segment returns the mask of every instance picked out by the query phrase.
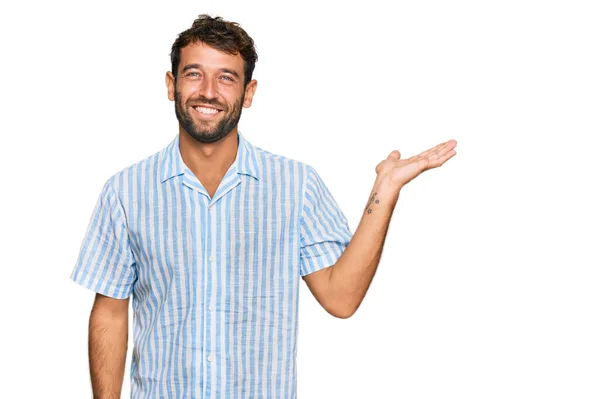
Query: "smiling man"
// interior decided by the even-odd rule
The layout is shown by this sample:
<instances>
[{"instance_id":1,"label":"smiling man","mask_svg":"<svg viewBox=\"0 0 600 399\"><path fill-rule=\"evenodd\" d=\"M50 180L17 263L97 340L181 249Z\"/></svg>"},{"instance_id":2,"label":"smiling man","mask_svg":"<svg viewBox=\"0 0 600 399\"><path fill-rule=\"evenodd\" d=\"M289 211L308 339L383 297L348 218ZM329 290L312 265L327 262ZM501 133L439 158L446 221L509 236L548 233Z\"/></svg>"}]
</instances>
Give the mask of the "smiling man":
<instances>
[{"instance_id":1,"label":"smiling man","mask_svg":"<svg viewBox=\"0 0 600 399\"><path fill-rule=\"evenodd\" d=\"M163 150L111 176L104 185L92 215L71 279L97 293L89 321L89 355L92 386L95 398L120 398L127 350L129 297L133 302L133 349L131 373L131 398L295 398L299 284L301 277L323 309L337 318L348 318L359 308L377 268L390 219L402 187L425 170L440 166L455 154L456 141L451 140L406 160L395 150L375 167L376 178L357 230L352 235L346 219L321 178L310 165L270 153L251 144L237 129L242 109L250 107L258 83L251 78L257 57L252 40L238 24L201 14L176 40L171 51L172 70L166 74L168 98L174 102L180 131Z\"/></svg>"}]
</instances>

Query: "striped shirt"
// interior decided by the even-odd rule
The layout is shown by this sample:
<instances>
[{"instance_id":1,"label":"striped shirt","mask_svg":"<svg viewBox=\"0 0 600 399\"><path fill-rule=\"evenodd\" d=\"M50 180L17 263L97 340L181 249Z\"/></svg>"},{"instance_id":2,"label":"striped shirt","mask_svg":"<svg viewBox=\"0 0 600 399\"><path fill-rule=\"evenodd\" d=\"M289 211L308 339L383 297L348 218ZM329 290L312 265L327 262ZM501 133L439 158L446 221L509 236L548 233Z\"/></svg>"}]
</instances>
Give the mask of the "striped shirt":
<instances>
[{"instance_id":1,"label":"striped shirt","mask_svg":"<svg viewBox=\"0 0 600 399\"><path fill-rule=\"evenodd\" d=\"M297 396L296 365L299 287L300 277L335 264L352 237L347 220L314 168L304 163L273 154L253 145L238 132L237 157L224 176L212 198L183 160L179 148L179 135L165 148L153 155L114 174L105 183L92 214L71 278L75 282L100 294L120 299L132 296L133 322L133 348L131 368L131 398L176 398L291 399Z\"/></svg>"}]
</instances>

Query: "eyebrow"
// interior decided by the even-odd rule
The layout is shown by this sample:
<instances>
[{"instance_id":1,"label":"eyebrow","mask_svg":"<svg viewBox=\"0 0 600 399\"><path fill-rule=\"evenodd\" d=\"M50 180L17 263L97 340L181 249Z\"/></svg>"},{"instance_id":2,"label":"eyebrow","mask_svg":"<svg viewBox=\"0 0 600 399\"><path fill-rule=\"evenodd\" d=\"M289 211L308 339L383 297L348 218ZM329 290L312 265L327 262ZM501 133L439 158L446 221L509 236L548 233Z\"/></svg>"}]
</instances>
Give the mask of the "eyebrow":
<instances>
[{"instance_id":1,"label":"eyebrow","mask_svg":"<svg viewBox=\"0 0 600 399\"><path fill-rule=\"evenodd\" d=\"M202 65L200 64L188 64L183 68L182 72L184 72L190 69L201 69L202 67Z\"/></svg>"},{"instance_id":2,"label":"eyebrow","mask_svg":"<svg viewBox=\"0 0 600 399\"><path fill-rule=\"evenodd\" d=\"M237 78L239 78L239 74L235 71L227 68L222 68L219 70L225 73L228 73L236 77Z\"/></svg>"},{"instance_id":3,"label":"eyebrow","mask_svg":"<svg viewBox=\"0 0 600 399\"><path fill-rule=\"evenodd\" d=\"M183 68L182 73L190 69L202 69L202 65L200 64L188 64ZM230 74L234 76L239 79L240 78L239 74L235 71L231 69L227 68L220 68L219 71Z\"/></svg>"}]
</instances>

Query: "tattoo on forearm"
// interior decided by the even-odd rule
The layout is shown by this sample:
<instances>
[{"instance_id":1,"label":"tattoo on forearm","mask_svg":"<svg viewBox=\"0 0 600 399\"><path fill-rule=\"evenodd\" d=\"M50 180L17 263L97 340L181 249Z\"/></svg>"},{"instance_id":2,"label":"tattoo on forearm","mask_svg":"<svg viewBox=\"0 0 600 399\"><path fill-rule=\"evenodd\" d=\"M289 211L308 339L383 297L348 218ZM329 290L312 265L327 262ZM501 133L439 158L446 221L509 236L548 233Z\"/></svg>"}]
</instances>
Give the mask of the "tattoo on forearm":
<instances>
[{"instance_id":1,"label":"tattoo on forearm","mask_svg":"<svg viewBox=\"0 0 600 399\"><path fill-rule=\"evenodd\" d=\"M379 204L379 200L377 197L377 192L374 192L365 208L365 210L369 215L372 211L372 208L373 204Z\"/></svg>"}]
</instances>

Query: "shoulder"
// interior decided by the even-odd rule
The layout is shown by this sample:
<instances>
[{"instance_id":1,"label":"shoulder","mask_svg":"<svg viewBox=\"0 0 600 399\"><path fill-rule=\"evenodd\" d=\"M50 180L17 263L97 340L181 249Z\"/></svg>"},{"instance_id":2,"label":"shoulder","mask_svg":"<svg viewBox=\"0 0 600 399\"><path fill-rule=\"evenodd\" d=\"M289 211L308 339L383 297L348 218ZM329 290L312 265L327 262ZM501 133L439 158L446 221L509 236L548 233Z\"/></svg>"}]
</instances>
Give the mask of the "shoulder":
<instances>
[{"instance_id":1,"label":"shoulder","mask_svg":"<svg viewBox=\"0 0 600 399\"><path fill-rule=\"evenodd\" d=\"M308 163L279 154L273 153L255 145L256 154L260 161L263 168L264 173L277 169L289 174L291 179L292 177L304 187L308 180L313 179L317 174L314 168Z\"/></svg>"},{"instance_id":2,"label":"shoulder","mask_svg":"<svg viewBox=\"0 0 600 399\"><path fill-rule=\"evenodd\" d=\"M166 147L141 160L137 161L126 166L109 176L104 185L105 190L109 189L118 195L119 198L127 197L132 191L155 185L160 183L160 175L161 165L166 153Z\"/></svg>"}]
</instances>

